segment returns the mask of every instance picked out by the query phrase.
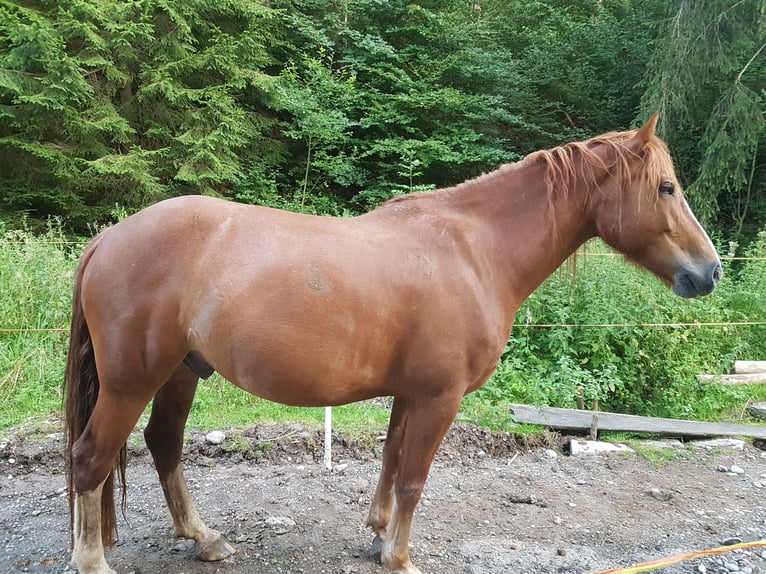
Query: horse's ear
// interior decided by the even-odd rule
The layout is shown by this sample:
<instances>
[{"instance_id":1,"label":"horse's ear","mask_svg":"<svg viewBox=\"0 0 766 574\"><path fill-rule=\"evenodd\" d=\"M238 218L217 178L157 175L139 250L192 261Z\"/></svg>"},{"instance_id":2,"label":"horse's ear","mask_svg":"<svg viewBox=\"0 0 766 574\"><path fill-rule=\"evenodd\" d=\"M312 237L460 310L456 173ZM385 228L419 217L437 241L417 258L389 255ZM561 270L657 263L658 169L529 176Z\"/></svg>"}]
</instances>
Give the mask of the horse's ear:
<instances>
[{"instance_id":1,"label":"horse's ear","mask_svg":"<svg viewBox=\"0 0 766 574\"><path fill-rule=\"evenodd\" d=\"M648 122L644 125L636 132L635 139L642 149L654 136L658 120L659 113L655 112Z\"/></svg>"}]
</instances>

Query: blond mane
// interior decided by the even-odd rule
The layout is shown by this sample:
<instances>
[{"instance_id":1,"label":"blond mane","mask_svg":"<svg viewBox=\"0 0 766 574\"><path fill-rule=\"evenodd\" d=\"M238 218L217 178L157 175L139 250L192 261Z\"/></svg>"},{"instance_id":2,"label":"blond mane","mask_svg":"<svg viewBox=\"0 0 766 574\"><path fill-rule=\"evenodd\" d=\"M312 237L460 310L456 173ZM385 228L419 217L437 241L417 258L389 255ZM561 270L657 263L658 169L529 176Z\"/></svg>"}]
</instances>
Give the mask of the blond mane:
<instances>
[{"instance_id":1,"label":"blond mane","mask_svg":"<svg viewBox=\"0 0 766 574\"><path fill-rule=\"evenodd\" d=\"M555 193L564 193L573 188L577 177L583 177L591 190L599 189L598 181L604 172L617 177L623 188L633 184L633 175L630 166L638 160L643 161L643 169L638 173L642 183L656 190L663 178L674 175L672 159L665 143L654 135L643 147L641 155L625 143L635 136L638 130L622 132L611 132L580 142L574 142L550 149L532 152L519 162L519 167L544 163L546 167L546 182L551 195ZM610 165L593 149L598 145L608 146L613 153L614 160ZM656 199L656 194L651 194L652 198Z\"/></svg>"},{"instance_id":2,"label":"blond mane","mask_svg":"<svg viewBox=\"0 0 766 574\"><path fill-rule=\"evenodd\" d=\"M626 143L638 133L638 130L620 132L609 132L581 142L573 142L557 147L532 152L519 161L503 165L491 172L483 174L454 186L425 192L407 194L389 199L378 207L392 207L401 213L417 211L422 202L446 196L462 197L464 192L474 190L481 184L504 179L513 171L540 164L546 165L545 181L552 212L555 212L555 198L573 193L579 179L591 193L601 190L600 182L606 175L617 176L620 188L625 189L638 182L645 189L657 190L662 179L675 175L672 160L665 142L653 135L644 145L641 153ZM599 144L610 147L612 162L608 163L603 160L604 154L594 150ZM641 194L641 203L657 201L658 194L653 193ZM637 162L642 162L640 170L630 169ZM639 181L633 181L637 174Z\"/></svg>"}]
</instances>

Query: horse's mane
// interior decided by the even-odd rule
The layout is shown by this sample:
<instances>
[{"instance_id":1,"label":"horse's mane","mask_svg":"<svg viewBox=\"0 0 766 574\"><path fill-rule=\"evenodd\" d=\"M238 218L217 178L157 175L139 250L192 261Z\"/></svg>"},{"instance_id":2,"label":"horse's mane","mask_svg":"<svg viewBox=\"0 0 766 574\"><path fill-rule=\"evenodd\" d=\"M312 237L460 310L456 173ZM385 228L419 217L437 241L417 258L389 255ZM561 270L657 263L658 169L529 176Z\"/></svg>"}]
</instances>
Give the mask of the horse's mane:
<instances>
[{"instance_id":1,"label":"horse's mane","mask_svg":"<svg viewBox=\"0 0 766 574\"><path fill-rule=\"evenodd\" d=\"M671 156L664 142L653 135L644 145L640 152L625 144L636 135L637 130L622 132L611 132L580 142L575 142L549 149L532 152L515 165L522 167L542 163L546 164L546 182L550 191L565 191L572 188L574 181L578 176L583 177L591 189L598 189L599 174L606 172L616 176L623 185L630 185L633 177L630 167L638 158L643 161L643 168L640 172L640 177L645 183L657 188L662 177L674 173ZM614 161L608 165L594 149L599 145L609 146Z\"/></svg>"},{"instance_id":2,"label":"horse's mane","mask_svg":"<svg viewBox=\"0 0 766 574\"><path fill-rule=\"evenodd\" d=\"M619 132L609 132L584 141L574 142L548 149L532 152L519 161L501 166L495 171L481 175L452 187L426 192L406 194L387 200L381 206L392 206L403 211L414 208L411 202L417 204L427 199L462 193L482 182L497 180L507 177L511 171L539 164L546 165L545 179L551 202L557 193L565 194L575 187L577 178L583 178L591 190L600 190L599 182L605 172L617 176L623 186L629 186L634 178L630 165L637 160L643 161L643 168L638 172L643 183L657 189L663 176L674 173L671 156L665 143L654 135L644 145L642 150L636 150L625 144L635 136L638 130ZM608 164L595 149L599 145L607 145L612 153L607 155L615 159Z\"/></svg>"}]
</instances>

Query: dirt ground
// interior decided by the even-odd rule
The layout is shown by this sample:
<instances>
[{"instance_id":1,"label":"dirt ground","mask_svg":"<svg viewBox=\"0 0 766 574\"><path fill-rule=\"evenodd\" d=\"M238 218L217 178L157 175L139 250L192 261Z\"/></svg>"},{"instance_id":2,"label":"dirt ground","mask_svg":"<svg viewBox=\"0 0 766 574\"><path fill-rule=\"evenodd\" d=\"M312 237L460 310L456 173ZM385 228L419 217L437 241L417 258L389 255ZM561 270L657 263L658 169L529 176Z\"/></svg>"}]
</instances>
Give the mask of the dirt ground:
<instances>
[{"instance_id":1,"label":"dirt ground","mask_svg":"<svg viewBox=\"0 0 766 574\"><path fill-rule=\"evenodd\" d=\"M413 526L411 549L413 561L425 574L554 573L591 573L690 551L717 547L733 536L746 541L766 539L766 454L748 444L743 450L683 446L669 463L656 464L637 454L567 456L564 447L567 438L551 433L535 441L467 426L454 426L434 462ZM191 542L173 539L170 521L150 459L138 434L131 438L127 518L119 522L119 541L106 557L118 574L185 573L300 573L375 574L384 572L370 554L371 533L363 526L381 465L382 438L375 433L352 439L339 436L334 443L335 472L327 473L322 466L322 433L293 424L231 431L222 445L208 445L202 432L189 432L184 462L190 490L207 524L222 531L239 551L224 562L207 564L196 560ZM58 422L51 421L48 429L19 429L0 438L0 572L69 572L68 514ZM691 561L662 569L664 573L717 572L714 562ZM766 555L759 550L749 554L743 572L766 572ZM721 472L735 464L741 474Z\"/></svg>"}]
</instances>

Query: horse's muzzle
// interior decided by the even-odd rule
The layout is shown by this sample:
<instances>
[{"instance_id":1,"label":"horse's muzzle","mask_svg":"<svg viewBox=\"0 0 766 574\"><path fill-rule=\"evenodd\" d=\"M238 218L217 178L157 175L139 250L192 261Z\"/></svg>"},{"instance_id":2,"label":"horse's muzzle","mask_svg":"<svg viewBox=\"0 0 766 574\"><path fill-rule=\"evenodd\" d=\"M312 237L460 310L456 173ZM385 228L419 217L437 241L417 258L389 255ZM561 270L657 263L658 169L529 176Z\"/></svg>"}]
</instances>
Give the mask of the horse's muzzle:
<instances>
[{"instance_id":1,"label":"horse's muzzle","mask_svg":"<svg viewBox=\"0 0 766 574\"><path fill-rule=\"evenodd\" d=\"M678 270L674 276L673 291L675 294L684 298L691 298L710 294L714 289L724 273L719 260L698 268L683 267Z\"/></svg>"}]
</instances>

